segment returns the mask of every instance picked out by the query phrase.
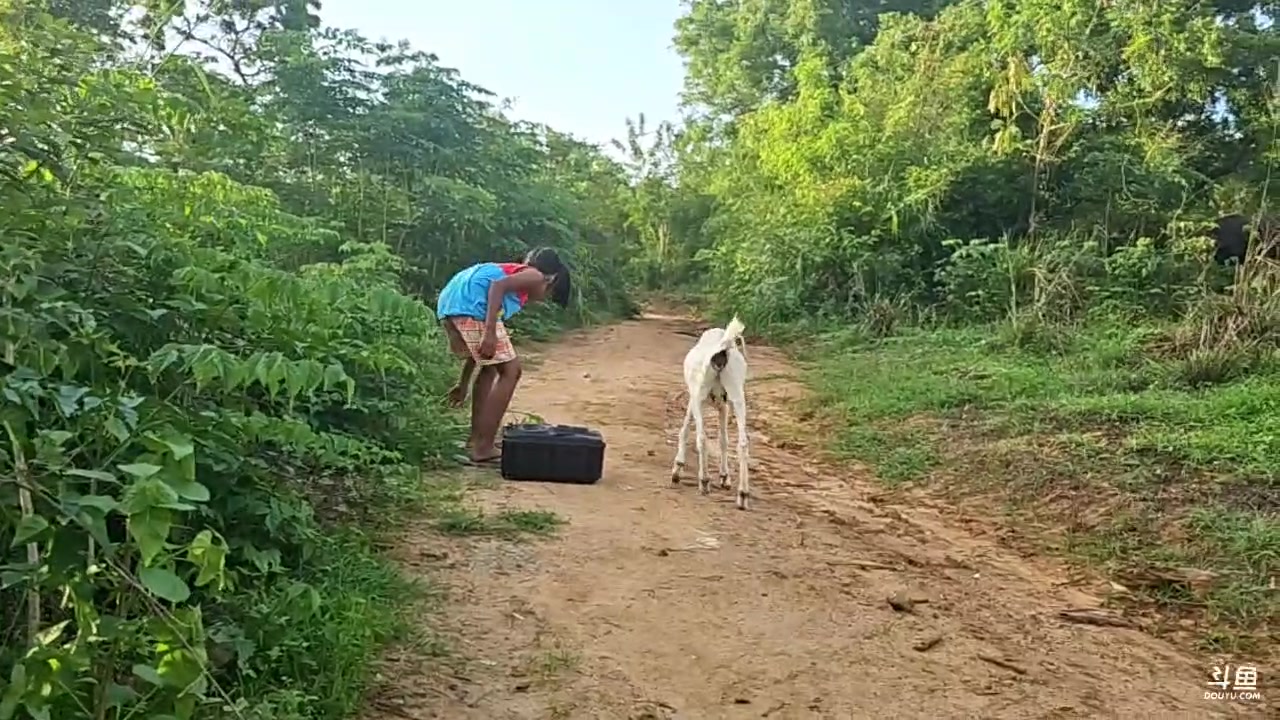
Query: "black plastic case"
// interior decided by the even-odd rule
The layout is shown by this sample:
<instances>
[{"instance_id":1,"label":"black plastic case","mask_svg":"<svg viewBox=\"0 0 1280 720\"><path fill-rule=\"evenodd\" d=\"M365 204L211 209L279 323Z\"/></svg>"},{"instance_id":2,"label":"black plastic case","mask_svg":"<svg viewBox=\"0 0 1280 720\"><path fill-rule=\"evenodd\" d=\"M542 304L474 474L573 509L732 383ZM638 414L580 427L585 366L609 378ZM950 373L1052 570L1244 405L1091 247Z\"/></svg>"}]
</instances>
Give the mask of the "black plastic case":
<instances>
[{"instance_id":1,"label":"black plastic case","mask_svg":"<svg viewBox=\"0 0 1280 720\"><path fill-rule=\"evenodd\" d=\"M512 425L505 426L502 437L501 474L504 479L515 480L591 484L598 482L602 477L605 443L599 432L583 427L559 425L532 424Z\"/></svg>"}]
</instances>

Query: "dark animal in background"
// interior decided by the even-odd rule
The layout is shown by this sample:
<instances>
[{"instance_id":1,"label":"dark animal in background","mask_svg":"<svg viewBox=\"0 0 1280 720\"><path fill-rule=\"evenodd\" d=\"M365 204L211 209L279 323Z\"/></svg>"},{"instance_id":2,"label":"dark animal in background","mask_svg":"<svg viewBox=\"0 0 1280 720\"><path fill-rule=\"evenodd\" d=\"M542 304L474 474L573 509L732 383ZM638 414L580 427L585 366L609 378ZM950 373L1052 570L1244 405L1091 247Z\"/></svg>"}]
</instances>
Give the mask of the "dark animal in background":
<instances>
[{"instance_id":1,"label":"dark animal in background","mask_svg":"<svg viewBox=\"0 0 1280 720\"><path fill-rule=\"evenodd\" d=\"M1252 241L1262 241L1264 248L1264 255L1270 259L1280 260L1280 223L1276 216L1264 216L1256 224L1252 218L1238 214L1231 214L1219 218L1208 234L1215 241L1214 260L1220 264L1225 264L1230 260L1240 263L1244 261Z\"/></svg>"}]
</instances>

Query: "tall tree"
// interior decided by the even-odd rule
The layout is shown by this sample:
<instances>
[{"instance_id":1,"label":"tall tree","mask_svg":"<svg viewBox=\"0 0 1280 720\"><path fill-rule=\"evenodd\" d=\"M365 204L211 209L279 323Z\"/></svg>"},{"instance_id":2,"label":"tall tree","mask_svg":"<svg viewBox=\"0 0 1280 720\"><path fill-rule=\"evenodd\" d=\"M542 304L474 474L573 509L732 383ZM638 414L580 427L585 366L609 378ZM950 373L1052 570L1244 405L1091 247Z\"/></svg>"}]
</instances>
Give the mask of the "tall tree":
<instances>
[{"instance_id":1,"label":"tall tree","mask_svg":"<svg viewBox=\"0 0 1280 720\"><path fill-rule=\"evenodd\" d=\"M913 13L927 18L935 16L949 0L695 0L682 0L687 12L676 22L675 45L687 62L685 98L688 103L707 108L715 115L739 116L772 101L786 101L794 98L797 88L794 73L803 49L821 47L836 83L844 63L875 39L880 14L890 12Z\"/></svg>"}]
</instances>

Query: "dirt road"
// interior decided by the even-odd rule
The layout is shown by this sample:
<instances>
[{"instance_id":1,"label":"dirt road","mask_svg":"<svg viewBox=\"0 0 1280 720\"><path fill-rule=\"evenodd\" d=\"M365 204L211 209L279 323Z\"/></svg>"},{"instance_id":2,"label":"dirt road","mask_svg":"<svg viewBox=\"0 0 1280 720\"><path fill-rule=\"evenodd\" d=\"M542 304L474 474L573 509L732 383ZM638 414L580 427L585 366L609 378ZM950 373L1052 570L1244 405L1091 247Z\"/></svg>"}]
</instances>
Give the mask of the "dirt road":
<instances>
[{"instance_id":1,"label":"dirt road","mask_svg":"<svg viewBox=\"0 0 1280 720\"><path fill-rule=\"evenodd\" d=\"M1066 572L1047 561L1025 559L977 534L975 522L960 522L951 509L924 500L896 506L876 501L877 484L863 473L825 464L805 451L794 408L803 391L782 354L759 346L749 347L753 508L737 511L732 488L701 497L691 476L676 488L667 479L683 407L679 363L694 339L675 333L695 326L683 318L651 317L573 335L546 350L544 363L528 372L513 405L554 421L600 427L608 443L605 478L596 486L506 483L478 498L490 507L550 508L569 522L557 538L543 541L451 540L421 532L400 549L406 566L447 583L449 595L443 614L423 622L441 628L463 663L406 658L389 663L367 718L446 718L450 720L561 719L876 718L1188 718L1264 716L1256 704L1204 701L1209 666L1137 631L1064 622L1056 614L1064 608L1096 607L1099 601L1070 588ZM895 610L886 599L896 593L915 601L910 611ZM713 475L717 442L707 440Z\"/></svg>"}]
</instances>

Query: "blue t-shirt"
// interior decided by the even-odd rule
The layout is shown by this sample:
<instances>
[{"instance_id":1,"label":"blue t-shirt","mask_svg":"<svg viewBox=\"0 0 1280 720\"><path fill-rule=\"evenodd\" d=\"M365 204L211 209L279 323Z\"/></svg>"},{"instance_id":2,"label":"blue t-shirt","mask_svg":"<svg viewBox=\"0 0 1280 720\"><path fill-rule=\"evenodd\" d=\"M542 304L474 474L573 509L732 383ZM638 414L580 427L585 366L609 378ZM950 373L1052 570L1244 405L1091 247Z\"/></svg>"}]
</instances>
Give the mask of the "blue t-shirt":
<instances>
[{"instance_id":1,"label":"blue t-shirt","mask_svg":"<svg viewBox=\"0 0 1280 720\"><path fill-rule=\"evenodd\" d=\"M482 321L486 319L489 288L492 283L525 267L518 264L502 264L489 262L474 265L455 274L442 289L437 304L437 319L456 316L470 317ZM508 291L504 295L499 320L507 319L519 312L525 303L526 294Z\"/></svg>"}]
</instances>

